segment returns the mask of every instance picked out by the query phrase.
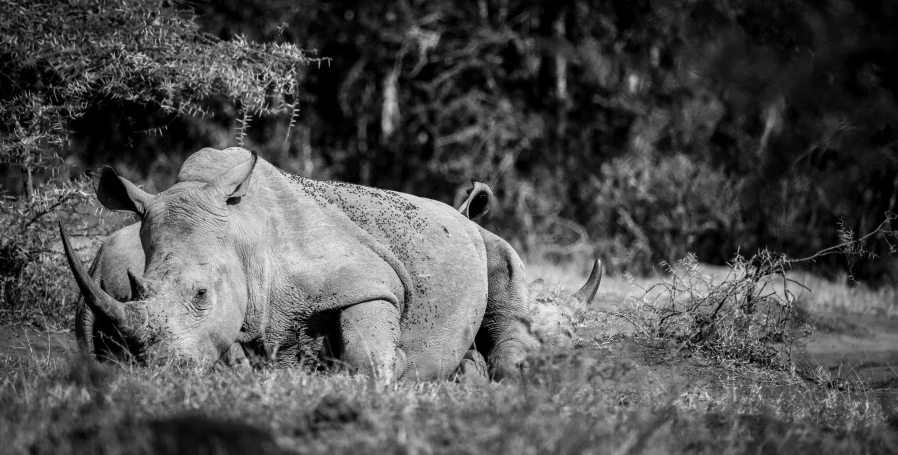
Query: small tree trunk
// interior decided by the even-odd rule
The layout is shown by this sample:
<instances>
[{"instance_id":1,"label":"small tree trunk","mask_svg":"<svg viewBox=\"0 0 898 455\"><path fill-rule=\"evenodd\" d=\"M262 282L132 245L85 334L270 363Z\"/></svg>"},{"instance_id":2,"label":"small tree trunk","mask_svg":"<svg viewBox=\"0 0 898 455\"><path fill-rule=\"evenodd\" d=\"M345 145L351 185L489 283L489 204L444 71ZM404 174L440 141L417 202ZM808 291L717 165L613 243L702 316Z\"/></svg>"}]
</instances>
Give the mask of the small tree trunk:
<instances>
[{"instance_id":1,"label":"small tree trunk","mask_svg":"<svg viewBox=\"0 0 898 455\"><path fill-rule=\"evenodd\" d=\"M33 175L32 170L30 164L26 162L26 164L22 166L23 182L23 189L25 198L27 201L31 201L33 197L34 193Z\"/></svg>"},{"instance_id":2,"label":"small tree trunk","mask_svg":"<svg viewBox=\"0 0 898 455\"><path fill-rule=\"evenodd\" d=\"M302 167L302 175L305 177L311 177L314 169L314 163L312 157L312 152L310 138L311 134L308 126L303 125L299 129L301 136L301 145L300 152Z\"/></svg>"},{"instance_id":3,"label":"small tree trunk","mask_svg":"<svg viewBox=\"0 0 898 455\"><path fill-rule=\"evenodd\" d=\"M564 142L563 138L566 131L568 120L568 116L571 100L569 100L567 74L567 60L564 54L561 50L557 50L555 57L555 92L557 105L556 106L556 119L554 136L555 154L556 158L561 158L565 156L565 151L563 147ZM559 44L565 42L566 36L566 29L565 25L566 9L561 8L553 24L553 32Z\"/></svg>"},{"instance_id":4,"label":"small tree trunk","mask_svg":"<svg viewBox=\"0 0 898 455\"><path fill-rule=\"evenodd\" d=\"M360 185L371 186L371 164L368 155L368 139L367 135L368 117L365 113L359 115L356 126L356 139L357 149L358 171L358 177Z\"/></svg>"}]
</instances>

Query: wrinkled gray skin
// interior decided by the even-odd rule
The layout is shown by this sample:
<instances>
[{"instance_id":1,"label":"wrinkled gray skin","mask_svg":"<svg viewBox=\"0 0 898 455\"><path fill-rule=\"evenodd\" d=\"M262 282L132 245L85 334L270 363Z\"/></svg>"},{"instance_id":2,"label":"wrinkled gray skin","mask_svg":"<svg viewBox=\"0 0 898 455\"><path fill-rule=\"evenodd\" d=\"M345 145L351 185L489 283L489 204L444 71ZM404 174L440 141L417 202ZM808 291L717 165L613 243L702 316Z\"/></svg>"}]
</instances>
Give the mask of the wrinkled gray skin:
<instances>
[{"instance_id":1,"label":"wrinkled gray skin","mask_svg":"<svg viewBox=\"0 0 898 455\"><path fill-rule=\"evenodd\" d=\"M240 361L244 352L285 366L312 365L329 356L355 369L390 379L443 379L454 373L482 372L480 352L486 355L491 376L498 380L517 377L521 361L536 345L526 326L528 304L521 261L508 244L442 203L404 194L333 182L321 182L285 174L244 149L234 148L221 151L207 148L191 156L184 164L174 187L158 195L149 195L106 167L98 188L98 198L108 209L138 213L142 222L119 230L106 241L91 267L89 279L72 256L67 239L63 241L85 301L78 309L76 332L80 346L100 357L117 357L126 351L192 359L203 363Z\"/></svg>"},{"instance_id":2,"label":"wrinkled gray skin","mask_svg":"<svg viewBox=\"0 0 898 455\"><path fill-rule=\"evenodd\" d=\"M132 299L131 283L126 273L120 272L129 270L139 276L143 275L145 258L139 235L140 222L125 227L111 234L98 251L89 271L89 275L102 285L102 289L116 299L124 302ZM80 348L85 352L95 355L98 359L123 360L128 356L127 341L122 338L113 325L102 317L97 319L93 311L82 302L77 306L75 331ZM492 206L493 193L488 185L472 180L472 187L467 190L468 196L458 207L459 212L473 221L483 218ZM250 363L240 343L235 343L228 352L218 360L222 363L229 366L246 366ZM487 371L485 361L473 345L462 361L462 366L466 366L466 359L471 362L467 366L479 372Z\"/></svg>"}]
</instances>

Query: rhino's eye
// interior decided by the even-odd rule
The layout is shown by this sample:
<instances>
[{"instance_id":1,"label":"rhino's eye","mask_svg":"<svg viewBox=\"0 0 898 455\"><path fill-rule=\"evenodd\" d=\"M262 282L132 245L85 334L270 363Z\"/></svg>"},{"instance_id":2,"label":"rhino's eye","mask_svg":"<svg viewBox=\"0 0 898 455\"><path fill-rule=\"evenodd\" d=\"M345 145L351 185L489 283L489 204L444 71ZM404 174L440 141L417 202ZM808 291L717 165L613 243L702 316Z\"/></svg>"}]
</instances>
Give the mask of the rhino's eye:
<instances>
[{"instance_id":1,"label":"rhino's eye","mask_svg":"<svg viewBox=\"0 0 898 455\"><path fill-rule=\"evenodd\" d=\"M201 298L205 296L206 292L206 289L204 288L198 290L196 296L197 298Z\"/></svg>"}]
</instances>

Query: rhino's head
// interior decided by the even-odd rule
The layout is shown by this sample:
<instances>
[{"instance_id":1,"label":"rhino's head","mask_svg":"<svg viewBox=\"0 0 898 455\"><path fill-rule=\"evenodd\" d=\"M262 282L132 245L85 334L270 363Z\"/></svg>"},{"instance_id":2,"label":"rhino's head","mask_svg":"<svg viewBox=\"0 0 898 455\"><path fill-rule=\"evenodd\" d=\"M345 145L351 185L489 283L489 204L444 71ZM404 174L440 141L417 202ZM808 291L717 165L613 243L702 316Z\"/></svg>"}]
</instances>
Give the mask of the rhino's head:
<instances>
[{"instance_id":1,"label":"rhino's head","mask_svg":"<svg viewBox=\"0 0 898 455\"><path fill-rule=\"evenodd\" d=\"M249 292L247 273L255 273L245 269L247 244L245 238L252 230L237 212L246 193L258 157L243 150L236 160L232 154L228 165L202 166L195 162L193 168L218 169L218 173L186 179L179 177L179 182L164 192L154 195L145 192L107 167L103 168L97 191L99 201L110 210L133 212L141 218L140 238L147 261L143 277L127 270L132 288L132 301L120 302L110 296L88 276L73 255L63 231L63 243L73 272L86 301L94 313L111 321L129 343L141 352L161 353L163 358L173 357L196 360L204 364L215 361L233 344L239 333L248 304Z\"/></svg>"}]
</instances>

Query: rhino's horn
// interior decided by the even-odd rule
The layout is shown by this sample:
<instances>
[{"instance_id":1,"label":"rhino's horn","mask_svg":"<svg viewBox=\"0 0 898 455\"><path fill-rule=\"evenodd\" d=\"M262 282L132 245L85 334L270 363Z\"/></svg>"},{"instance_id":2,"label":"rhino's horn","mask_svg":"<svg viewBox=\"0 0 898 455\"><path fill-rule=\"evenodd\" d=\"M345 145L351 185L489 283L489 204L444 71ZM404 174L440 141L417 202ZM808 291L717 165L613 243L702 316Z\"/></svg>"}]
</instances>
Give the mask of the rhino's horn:
<instances>
[{"instance_id":1,"label":"rhino's horn","mask_svg":"<svg viewBox=\"0 0 898 455\"><path fill-rule=\"evenodd\" d=\"M598 290L603 274L603 266L600 260L596 259L594 265L587 281L572 297L582 304L589 304L595 296Z\"/></svg>"},{"instance_id":2,"label":"rhino's horn","mask_svg":"<svg viewBox=\"0 0 898 455\"><path fill-rule=\"evenodd\" d=\"M130 269L128 269L127 274L129 279L131 292L131 300L143 300L149 297L150 291L148 283L142 278L138 276Z\"/></svg>"},{"instance_id":3,"label":"rhino's horn","mask_svg":"<svg viewBox=\"0 0 898 455\"><path fill-rule=\"evenodd\" d=\"M61 221L59 224L62 241L65 253L70 267L84 298L91 310L98 314L104 315L117 325L124 326L126 322L126 316L124 304L114 299L105 292L96 281L91 278L84 269L79 259L75 256L67 235Z\"/></svg>"}]
</instances>

